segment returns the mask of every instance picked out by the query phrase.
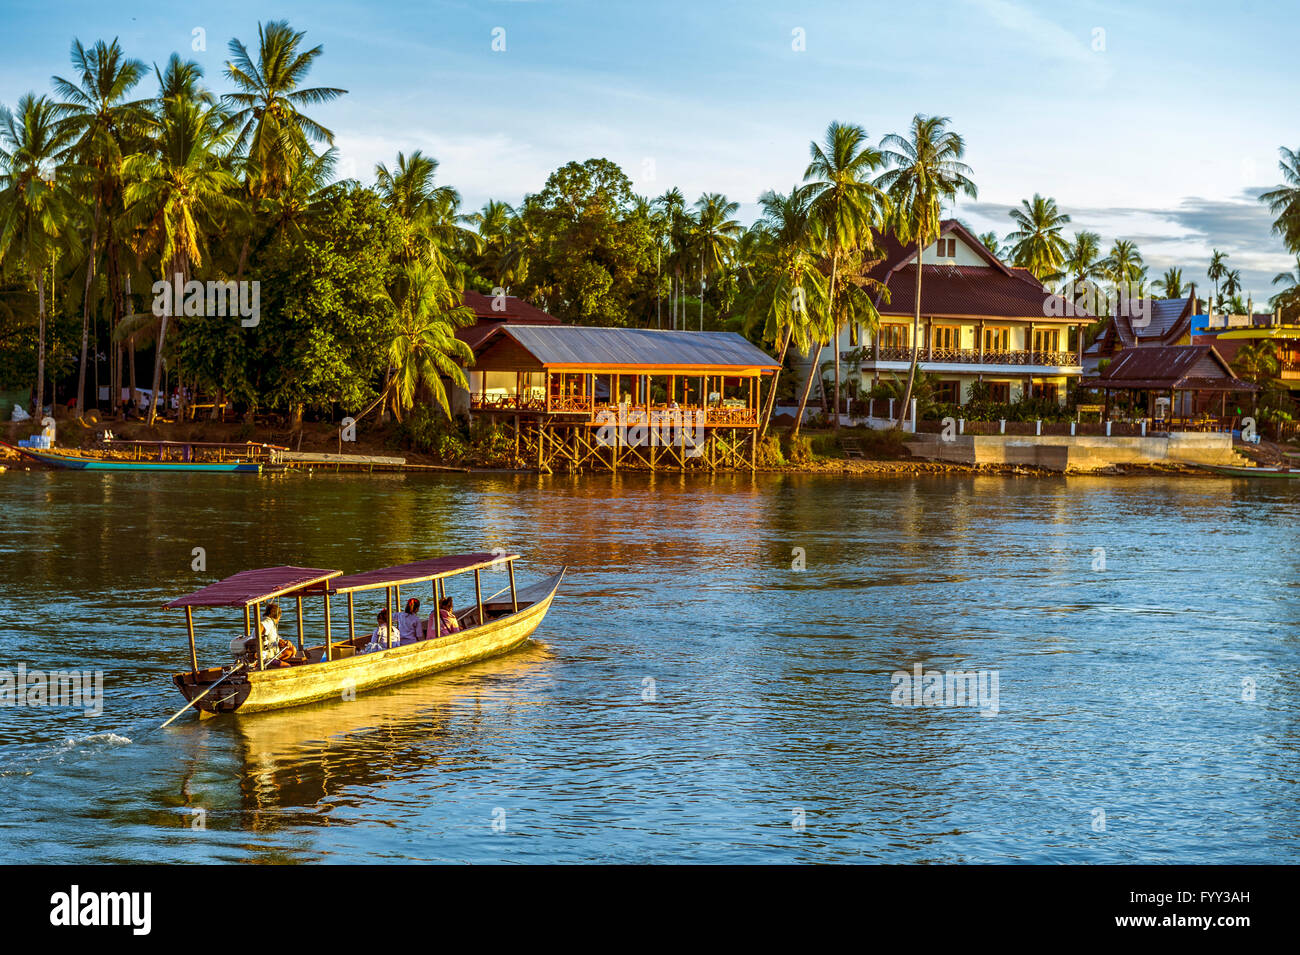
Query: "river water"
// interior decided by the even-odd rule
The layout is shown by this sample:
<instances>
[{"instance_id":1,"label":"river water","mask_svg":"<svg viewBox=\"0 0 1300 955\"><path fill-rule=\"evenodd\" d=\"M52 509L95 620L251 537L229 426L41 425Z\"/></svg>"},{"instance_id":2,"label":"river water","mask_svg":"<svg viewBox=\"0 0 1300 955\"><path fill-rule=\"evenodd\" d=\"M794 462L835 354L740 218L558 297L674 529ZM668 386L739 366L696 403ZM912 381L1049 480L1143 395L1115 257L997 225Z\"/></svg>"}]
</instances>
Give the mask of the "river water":
<instances>
[{"instance_id":1,"label":"river water","mask_svg":"<svg viewBox=\"0 0 1300 955\"><path fill-rule=\"evenodd\" d=\"M1295 486L1208 478L1107 478L743 476L278 476L46 473L14 470L0 476L0 669L103 671L103 707L0 706L0 862L346 862L413 860L460 862L1286 862L1296 858L1300 631ZM182 703L169 674L188 667L183 615L158 610L163 601L248 567L289 564L356 570L499 545L520 552L520 585L569 566L563 590L531 646L509 656L343 702L158 728ZM912 697L895 673L915 674L975 673L979 699ZM242 618L225 611L196 612L201 662L223 662ZM472 601L472 577L448 590ZM358 602L358 619L374 619L374 600ZM505 586L505 573L490 573L484 587Z\"/></svg>"}]
</instances>

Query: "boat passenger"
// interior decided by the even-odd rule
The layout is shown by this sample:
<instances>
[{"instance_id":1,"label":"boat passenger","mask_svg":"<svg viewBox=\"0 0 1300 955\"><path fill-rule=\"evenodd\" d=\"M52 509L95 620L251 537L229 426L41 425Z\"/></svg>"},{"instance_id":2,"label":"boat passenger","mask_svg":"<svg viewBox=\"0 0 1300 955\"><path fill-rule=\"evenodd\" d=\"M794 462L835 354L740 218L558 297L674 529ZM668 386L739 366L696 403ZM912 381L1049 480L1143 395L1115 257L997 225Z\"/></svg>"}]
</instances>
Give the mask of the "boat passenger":
<instances>
[{"instance_id":1,"label":"boat passenger","mask_svg":"<svg viewBox=\"0 0 1300 955\"><path fill-rule=\"evenodd\" d=\"M452 597L445 597L439 602L438 609L442 635L459 631L461 628L458 620L454 612Z\"/></svg>"},{"instance_id":2,"label":"boat passenger","mask_svg":"<svg viewBox=\"0 0 1300 955\"><path fill-rule=\"evenodd\" d=\"M378 626L372 633L369 641L359 652L366 653L387 649L391 638L395 646L398 635L397 630L388 624L388 610L379 610L377 617Z\"/></svg>"},{"instance_id":3,"label":"boat passenger","mask_svg":"<svg viewBox=\"0 0 1300 955\"><path fill-rule=\"evenodd\" d=\"M404 610L397 614L397 628L399 635L399 645L405 645L416 642L420 637L420 631L421 619L419 615L420 601L414 597L410 597L407 602Z\"/></svg>"},{"instance_id":4,"label":"boat passenger","mask_svg":"<svg viewBox=\"0 0 1300 955\"><path fill-rule=\"evenodd\" d=\"M285 667L290 665L290 659L296 655L296 649L293 644L280 638L278 634L278 624L281 618L281 610L277 604L268 604L261 622L261 645L263 668ZM257 643L252 637L237 637L231 640L230 649L238 661L255 662Z\"/></svg>"}]
</instances>

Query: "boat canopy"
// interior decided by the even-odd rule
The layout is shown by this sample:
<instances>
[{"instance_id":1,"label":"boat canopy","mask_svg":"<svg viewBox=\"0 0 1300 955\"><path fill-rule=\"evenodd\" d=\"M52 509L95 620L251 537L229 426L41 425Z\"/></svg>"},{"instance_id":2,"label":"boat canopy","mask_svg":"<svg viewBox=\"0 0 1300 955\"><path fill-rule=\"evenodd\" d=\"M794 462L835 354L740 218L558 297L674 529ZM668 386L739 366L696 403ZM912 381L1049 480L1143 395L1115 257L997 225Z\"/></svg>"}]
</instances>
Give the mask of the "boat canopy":
<instances>
[{"instance_id":1,"label":"boat canopy","mask_svg":"<svg viewBox=\"0 0 1300 955\"><path fill-rule=\"evenodd\" d=\"M329 583L330 593L350 593L383 588L398 587L434 580L503 563L511 563L520 556L497 551L466 554L429 559L338 577Z\"/></svg>"},{"instance_id":2,"label":"boat canopy","mask_svg":"<svg viewBox=\"0 0 1300 955\"><path fill-rule=\"evenodd\" d=\"M164 609L179 609L189 607L245 607L321 584L342 576L342 571L288 566L273 567L246 570L207 586L195 592L164 604Z\"/></svg>"}]
</instances>

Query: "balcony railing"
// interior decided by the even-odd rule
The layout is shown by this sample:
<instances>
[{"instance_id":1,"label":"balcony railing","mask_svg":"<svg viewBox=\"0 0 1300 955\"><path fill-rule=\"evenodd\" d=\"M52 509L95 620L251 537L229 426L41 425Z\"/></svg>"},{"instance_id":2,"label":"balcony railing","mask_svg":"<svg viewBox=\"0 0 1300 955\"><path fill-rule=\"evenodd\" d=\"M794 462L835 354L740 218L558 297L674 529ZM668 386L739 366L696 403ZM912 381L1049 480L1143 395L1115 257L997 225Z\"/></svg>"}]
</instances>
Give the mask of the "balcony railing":
<instances>
[{"instance_id":1,"label":"balcony railing","mask_svg":"<svg viewBox=\"0 0 1300 955\"><path fill-rule=\"evenodd\" d=\"M1015 350L997 351L987 350L982 353L975 349L933 348L922 347L919 351L919 361L925 363L952 363L1021 366L1072 366L1080 363L1076 352ZM861 351L864 361L912 361L912 348L905 346L882 346L877 350L869 346Z\"/></svg>"}]
</instances>

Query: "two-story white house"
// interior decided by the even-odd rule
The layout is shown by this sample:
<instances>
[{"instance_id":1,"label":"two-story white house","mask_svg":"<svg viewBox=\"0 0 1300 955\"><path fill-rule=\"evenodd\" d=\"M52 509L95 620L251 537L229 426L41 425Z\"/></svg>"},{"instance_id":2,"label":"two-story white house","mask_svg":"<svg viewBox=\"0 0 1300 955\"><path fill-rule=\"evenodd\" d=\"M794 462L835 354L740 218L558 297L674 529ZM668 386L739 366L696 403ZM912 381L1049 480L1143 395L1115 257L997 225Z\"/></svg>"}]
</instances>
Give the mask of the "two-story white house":
<instances>
[{"instance_id":1,"label":"two-story white house","mask_svg":"<svg viewBox=\"0 0 1300 955\"><path fill-rule=\"evenodd\" d=\"M1026 394L1064 401L1067 383L1081 377L1083 331L1094 319L1045 288L1028 270L1005 265L958 221L944 220L939 238L921 253L922 275L919 370L938 377L938 400L965 404L976 381L986 383L992 400L1013 401ZM878 236L877 245L884 257L865 273L889 289L888 302L882 294L876 304L881 318L879 332L845 328L840 337L841 373L864 391L892 376L905 382L912 356L916 263L915 245L903 246L891 235ZM824 348L821 360L824 376L833 354ZM811 356L805 356L804 375L810 368Z\"/></svg>"}]
</instances>

